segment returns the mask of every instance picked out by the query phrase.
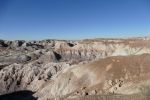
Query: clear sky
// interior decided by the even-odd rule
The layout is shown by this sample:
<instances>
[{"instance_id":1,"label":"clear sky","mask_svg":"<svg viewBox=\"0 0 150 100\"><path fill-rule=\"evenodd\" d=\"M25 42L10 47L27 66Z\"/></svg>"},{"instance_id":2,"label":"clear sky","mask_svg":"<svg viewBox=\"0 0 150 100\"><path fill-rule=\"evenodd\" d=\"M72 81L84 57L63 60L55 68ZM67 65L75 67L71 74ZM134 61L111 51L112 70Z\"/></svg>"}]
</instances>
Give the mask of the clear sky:
<instances>
[{"instance_id":1,"label":"clear sky","mask_svg":"<svg viewBox=\"0 0 150 100\"><path fill-rule=\"evenodd\" d=\"M113 37L122 37L145 36L150 36L150 0L0 0L0 39L25 39L29 40L34 39L49 39L53 38L58 39L77 39L90 38Z\"/></svg>"}]
</instances>

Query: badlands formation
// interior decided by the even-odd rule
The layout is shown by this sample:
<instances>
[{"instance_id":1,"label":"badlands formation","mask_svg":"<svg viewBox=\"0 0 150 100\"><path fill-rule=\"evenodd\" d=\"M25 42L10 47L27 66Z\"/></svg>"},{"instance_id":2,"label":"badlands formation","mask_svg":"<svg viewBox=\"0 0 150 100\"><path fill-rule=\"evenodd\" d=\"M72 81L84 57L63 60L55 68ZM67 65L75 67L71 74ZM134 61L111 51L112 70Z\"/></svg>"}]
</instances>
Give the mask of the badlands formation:
<instances>
[{"instance_id":1,"label":"badlands formation","mask_svg":"<svg viewBox=\"0 0 150 100\"><path fill-rule=\"evenodd\" d=\"M67 40L52 40L30 41L18 40L14 41L0 40L0 96L0 100L52 100L150 100L150 38L145 37L143 38L115 39L90 39L73 41Z\"/></svg>"}]
</instances>

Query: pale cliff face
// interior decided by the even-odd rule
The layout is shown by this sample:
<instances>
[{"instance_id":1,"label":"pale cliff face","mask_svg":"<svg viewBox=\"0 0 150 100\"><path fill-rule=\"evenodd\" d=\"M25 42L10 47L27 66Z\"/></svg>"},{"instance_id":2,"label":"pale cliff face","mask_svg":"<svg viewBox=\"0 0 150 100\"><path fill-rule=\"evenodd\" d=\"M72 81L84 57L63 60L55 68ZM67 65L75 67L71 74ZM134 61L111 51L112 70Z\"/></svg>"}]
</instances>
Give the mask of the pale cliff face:
<instances>
[{"instance_id":1,"label":"pale cliff face","mask_svg":"<svg viewBox=\"0 0 150 100\"><path fill-rule=\"evenodd\" d=\"M88 95L93 95L116 94L142 94L146 95L149 94L149 88L144 88L149 86L150 77L149 79L150 63L150 39L145 37L145 38L116 39L96 39L75 41L55 40L31 41L0 41L0 79L1 77L0 86L0 94L3 94L15 91L22 90L29 90L37 92L33 95L40 98L38 100L55 99L66 99L70 98L83 96Z\"/></svg>"}]
</instances>

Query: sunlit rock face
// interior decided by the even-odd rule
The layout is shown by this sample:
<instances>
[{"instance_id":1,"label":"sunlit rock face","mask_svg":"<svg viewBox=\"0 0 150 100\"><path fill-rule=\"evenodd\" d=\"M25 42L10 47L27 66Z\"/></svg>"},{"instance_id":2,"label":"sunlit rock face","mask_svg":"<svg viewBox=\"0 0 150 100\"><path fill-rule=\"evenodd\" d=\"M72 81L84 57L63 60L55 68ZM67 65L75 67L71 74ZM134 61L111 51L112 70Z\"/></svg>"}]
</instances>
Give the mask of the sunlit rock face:
<instances>
[{"instance_id":1,"label":"sunlit rock face","mask_svg":"<svg viewBox=\"0 0 150 100\"><path fill-rule=\"evenodd\" d=\"M150 68L150 38L146 37L142 38L118 39L90 39L74 41L68 40L52 40L30 41L18 40L14 41L0 40L0 95L5 94L17 91L23 90L27 90L35 92L34 96L40 100L55 99L70 99L82 97L91 96L98 95L96 96L115 94L126 95L130 94L135 95L140 94L145 95L149 95L150 91L150 80L149 76Z\"/></svg>"}]
</instances>

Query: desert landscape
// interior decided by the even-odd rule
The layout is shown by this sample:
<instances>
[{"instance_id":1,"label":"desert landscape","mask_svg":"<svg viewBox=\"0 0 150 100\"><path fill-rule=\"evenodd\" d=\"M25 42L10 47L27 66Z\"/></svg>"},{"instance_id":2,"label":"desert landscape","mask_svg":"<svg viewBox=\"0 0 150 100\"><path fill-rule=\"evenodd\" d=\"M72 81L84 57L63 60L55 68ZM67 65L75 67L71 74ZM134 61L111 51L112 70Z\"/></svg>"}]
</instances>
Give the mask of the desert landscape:
<instances>
[{"instance_id":1,"label":"desert landscape","mask_svg":"<svg viewBox=\"0 0 150 100\"><path fill-rule=\"evenodd\" d=\"M150 100L150 0L0 0L0 100Z\"/></svg>"},{"instance_id":2,"label":"desert landscape","mask_svg":"<svg viewBox=\"0 0 150 100\"><path fill-rule=\"evenodd\" d=\"M0 40L0 96L0 100L12 100L13 97L16 100L150 100L150 37L138 37L134 38L100 38L94 39L72 40L60 40L50 39L35 41L16 40L12 41L8 40Z\"/></svg>"}]
</instances>

